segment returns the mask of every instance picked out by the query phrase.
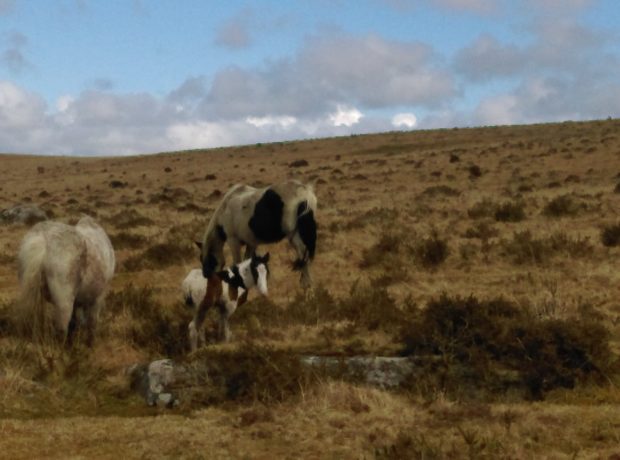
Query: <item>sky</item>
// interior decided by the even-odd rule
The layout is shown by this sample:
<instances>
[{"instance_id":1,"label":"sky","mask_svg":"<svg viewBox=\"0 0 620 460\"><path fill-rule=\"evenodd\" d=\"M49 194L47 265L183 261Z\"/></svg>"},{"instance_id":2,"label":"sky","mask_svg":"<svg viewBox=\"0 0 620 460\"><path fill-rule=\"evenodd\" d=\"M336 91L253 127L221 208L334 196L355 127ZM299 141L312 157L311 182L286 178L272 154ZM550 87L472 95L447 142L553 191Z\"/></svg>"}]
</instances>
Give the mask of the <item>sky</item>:
<instances>
[{"instance_id":1,"label":"sky","mask_svg":"<svg viewBox=\"0 0 620 460\"><path fill-rule=\"evenodd\" d=\"M620 116L620 0L286 0L0 0L0 152L84 156L113 156L391 131L597 119Z\"/></svg>"}]
</instances>

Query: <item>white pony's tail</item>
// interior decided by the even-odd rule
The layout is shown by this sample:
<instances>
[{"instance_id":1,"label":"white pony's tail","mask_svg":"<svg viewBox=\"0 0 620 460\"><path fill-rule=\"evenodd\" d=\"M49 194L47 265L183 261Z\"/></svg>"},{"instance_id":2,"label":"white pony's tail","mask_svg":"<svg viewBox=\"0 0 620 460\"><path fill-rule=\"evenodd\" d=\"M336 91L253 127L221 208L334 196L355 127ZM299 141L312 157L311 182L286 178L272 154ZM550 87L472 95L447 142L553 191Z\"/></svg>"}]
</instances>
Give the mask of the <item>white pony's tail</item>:
<instances>
[{"instance_id":1,"label":"white pony's tail","mask_svg":"<svg viewBox=\"0 0 620 460\"><path fill-rule=\"evenodd\" d=\"M16 329L22 336L30 336L34 342L46 342L54 337L54 325L50 313L46 310L42 292L44 287L43 272L43 263L46 253L46 245L43 235L35 235L23 242L18 255L19 269L19 276L21 288L21 293L16 305L15 317Z\"/></svg>"}]
</instances>

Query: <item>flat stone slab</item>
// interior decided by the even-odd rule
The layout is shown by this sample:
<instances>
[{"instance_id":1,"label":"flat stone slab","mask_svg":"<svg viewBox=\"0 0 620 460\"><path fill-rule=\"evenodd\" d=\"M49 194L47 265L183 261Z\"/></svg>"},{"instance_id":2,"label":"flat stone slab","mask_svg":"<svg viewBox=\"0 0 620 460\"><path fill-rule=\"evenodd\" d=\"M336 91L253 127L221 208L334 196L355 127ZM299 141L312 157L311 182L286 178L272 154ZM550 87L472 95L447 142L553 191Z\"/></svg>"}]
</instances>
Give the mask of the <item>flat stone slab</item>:
<instances>
[{"instance_id":1,"label":"flat stone slab","mask_svg":"<svg viewBox=\"0 0 620 460\"><path fill-rule=\"evenodd\" d=\"M360 356L345 357L306 356L302 358L302 363L309 366L324 369L328 375L336 377L352 378L370 385L385 389L392 389L398 387L414 374L415 367L413 361L409 358L403 357Z\"/></svg>"},{"instance_id":2,"label":"flat stone slab","mask_svg":"<svg viewBox=\"0 0 620 460\"><path fill-rule=\"evenodd\" d=\"M132 388L140 394L149 406L168 407L174 407L180 403L186 388L195 388L203 386L224 385L228 378L219 376L215 379L209 373L207 363L194 362L187 365L176 363L169 359L160 359L147 364L137 364L130 367L127 371L131 378ZM395 357L367 356L341 357L309 356L300 356L300 361L302 365L319 370L331 377L352 380L363 383L383 389L395 389L401 385L414 374L415 366L411 358Z\"/></svg>"}]
</instances>

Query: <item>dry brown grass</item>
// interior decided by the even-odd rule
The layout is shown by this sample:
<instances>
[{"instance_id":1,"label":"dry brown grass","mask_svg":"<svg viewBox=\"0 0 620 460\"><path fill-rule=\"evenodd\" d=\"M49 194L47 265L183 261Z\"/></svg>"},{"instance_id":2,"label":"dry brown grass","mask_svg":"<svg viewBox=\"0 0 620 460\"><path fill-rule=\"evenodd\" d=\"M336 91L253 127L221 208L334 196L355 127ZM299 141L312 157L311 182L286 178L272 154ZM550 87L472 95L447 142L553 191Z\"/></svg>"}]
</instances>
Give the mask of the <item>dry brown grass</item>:
<instances>
[{"instance_id":1,"label":"dry brown grass","mask_svg":"<svg viewBox=\"0 0 620 460\"><path fill-rule=\"evenodd\" d=\"M267 184L290 176L317 183L319 238L313 273L318 289L315 298L300 297L298 275L288 269L294 256L284 243L271 247L270 299L253 298L230 320L235 340L229 345L208 344L209 353L233 359L253 347L275 353L393 354L402 349L401 315L416 315L442 293L450 297L474 296L482 301L501 297L541 321L570 321L586 311L606 332L611 353L620 354L620 272L616 269L620 247L615 244L620 198L617 188L620 159L619 121L393 133L123 158L61 158L0 155L3 169L0 209L30 200L64 221L75 221L83 211L96 216L115 240L118 266L94 349L68 352L49 346L37 348L15 334L7 309L19 295L14 258L27 225L0 224L0 406L3 455L12 458L114 457L122 444L126 458L196 457L221 458L604 458L620 453L618 378L612 374L606 384L579 380L574 388L553 388L544 392L545 401L532 403L515 394L487 393L465 399L439 380L427 379L424 387L393 393L325 379L303 383L279 398L260 397L260 386L249 397L159 412L131 394L124 371L128 365L165 356L185 360L185 331L192 314L182 304L178 286L188 270L198 266L198 253L193 247L223 193L234 183ZM215 318L209 315L207 325L209 338L214 338ZM265 371L265 386L275 374Z\"/></svg>"}]
</instances>

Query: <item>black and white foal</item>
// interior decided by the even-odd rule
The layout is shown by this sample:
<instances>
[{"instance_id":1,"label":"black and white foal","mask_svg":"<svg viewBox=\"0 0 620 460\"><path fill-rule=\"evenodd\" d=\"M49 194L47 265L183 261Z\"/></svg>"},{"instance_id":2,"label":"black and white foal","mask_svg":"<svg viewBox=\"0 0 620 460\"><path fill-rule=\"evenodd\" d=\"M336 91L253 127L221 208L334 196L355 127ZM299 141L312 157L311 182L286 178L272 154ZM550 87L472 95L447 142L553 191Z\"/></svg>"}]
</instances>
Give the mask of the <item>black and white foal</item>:
<instances>
[{"instance_id":1,"label":"black and white foal","mask_svg":"<svg viewBox=\"0 0 620 460\"><path fill-rule=\"evenodd\" d=\"M191 350L195 351L199 344L204 345L205 339L203 326L207 311L211 306L216 305L219 311L219 326L218 331L220 340L229 341L231 337L229 326L229 318L234 313L238 306L244 303L248 296L241 296L255 286L262 295L268 295L267 283L269 272L268 264L269 258L269 252L263 257L255 255L231 267L216 273L207 280L207 287L205 296L195 312L194 318L189 325L189 337Z\"/></svg>"}]
</instances>

